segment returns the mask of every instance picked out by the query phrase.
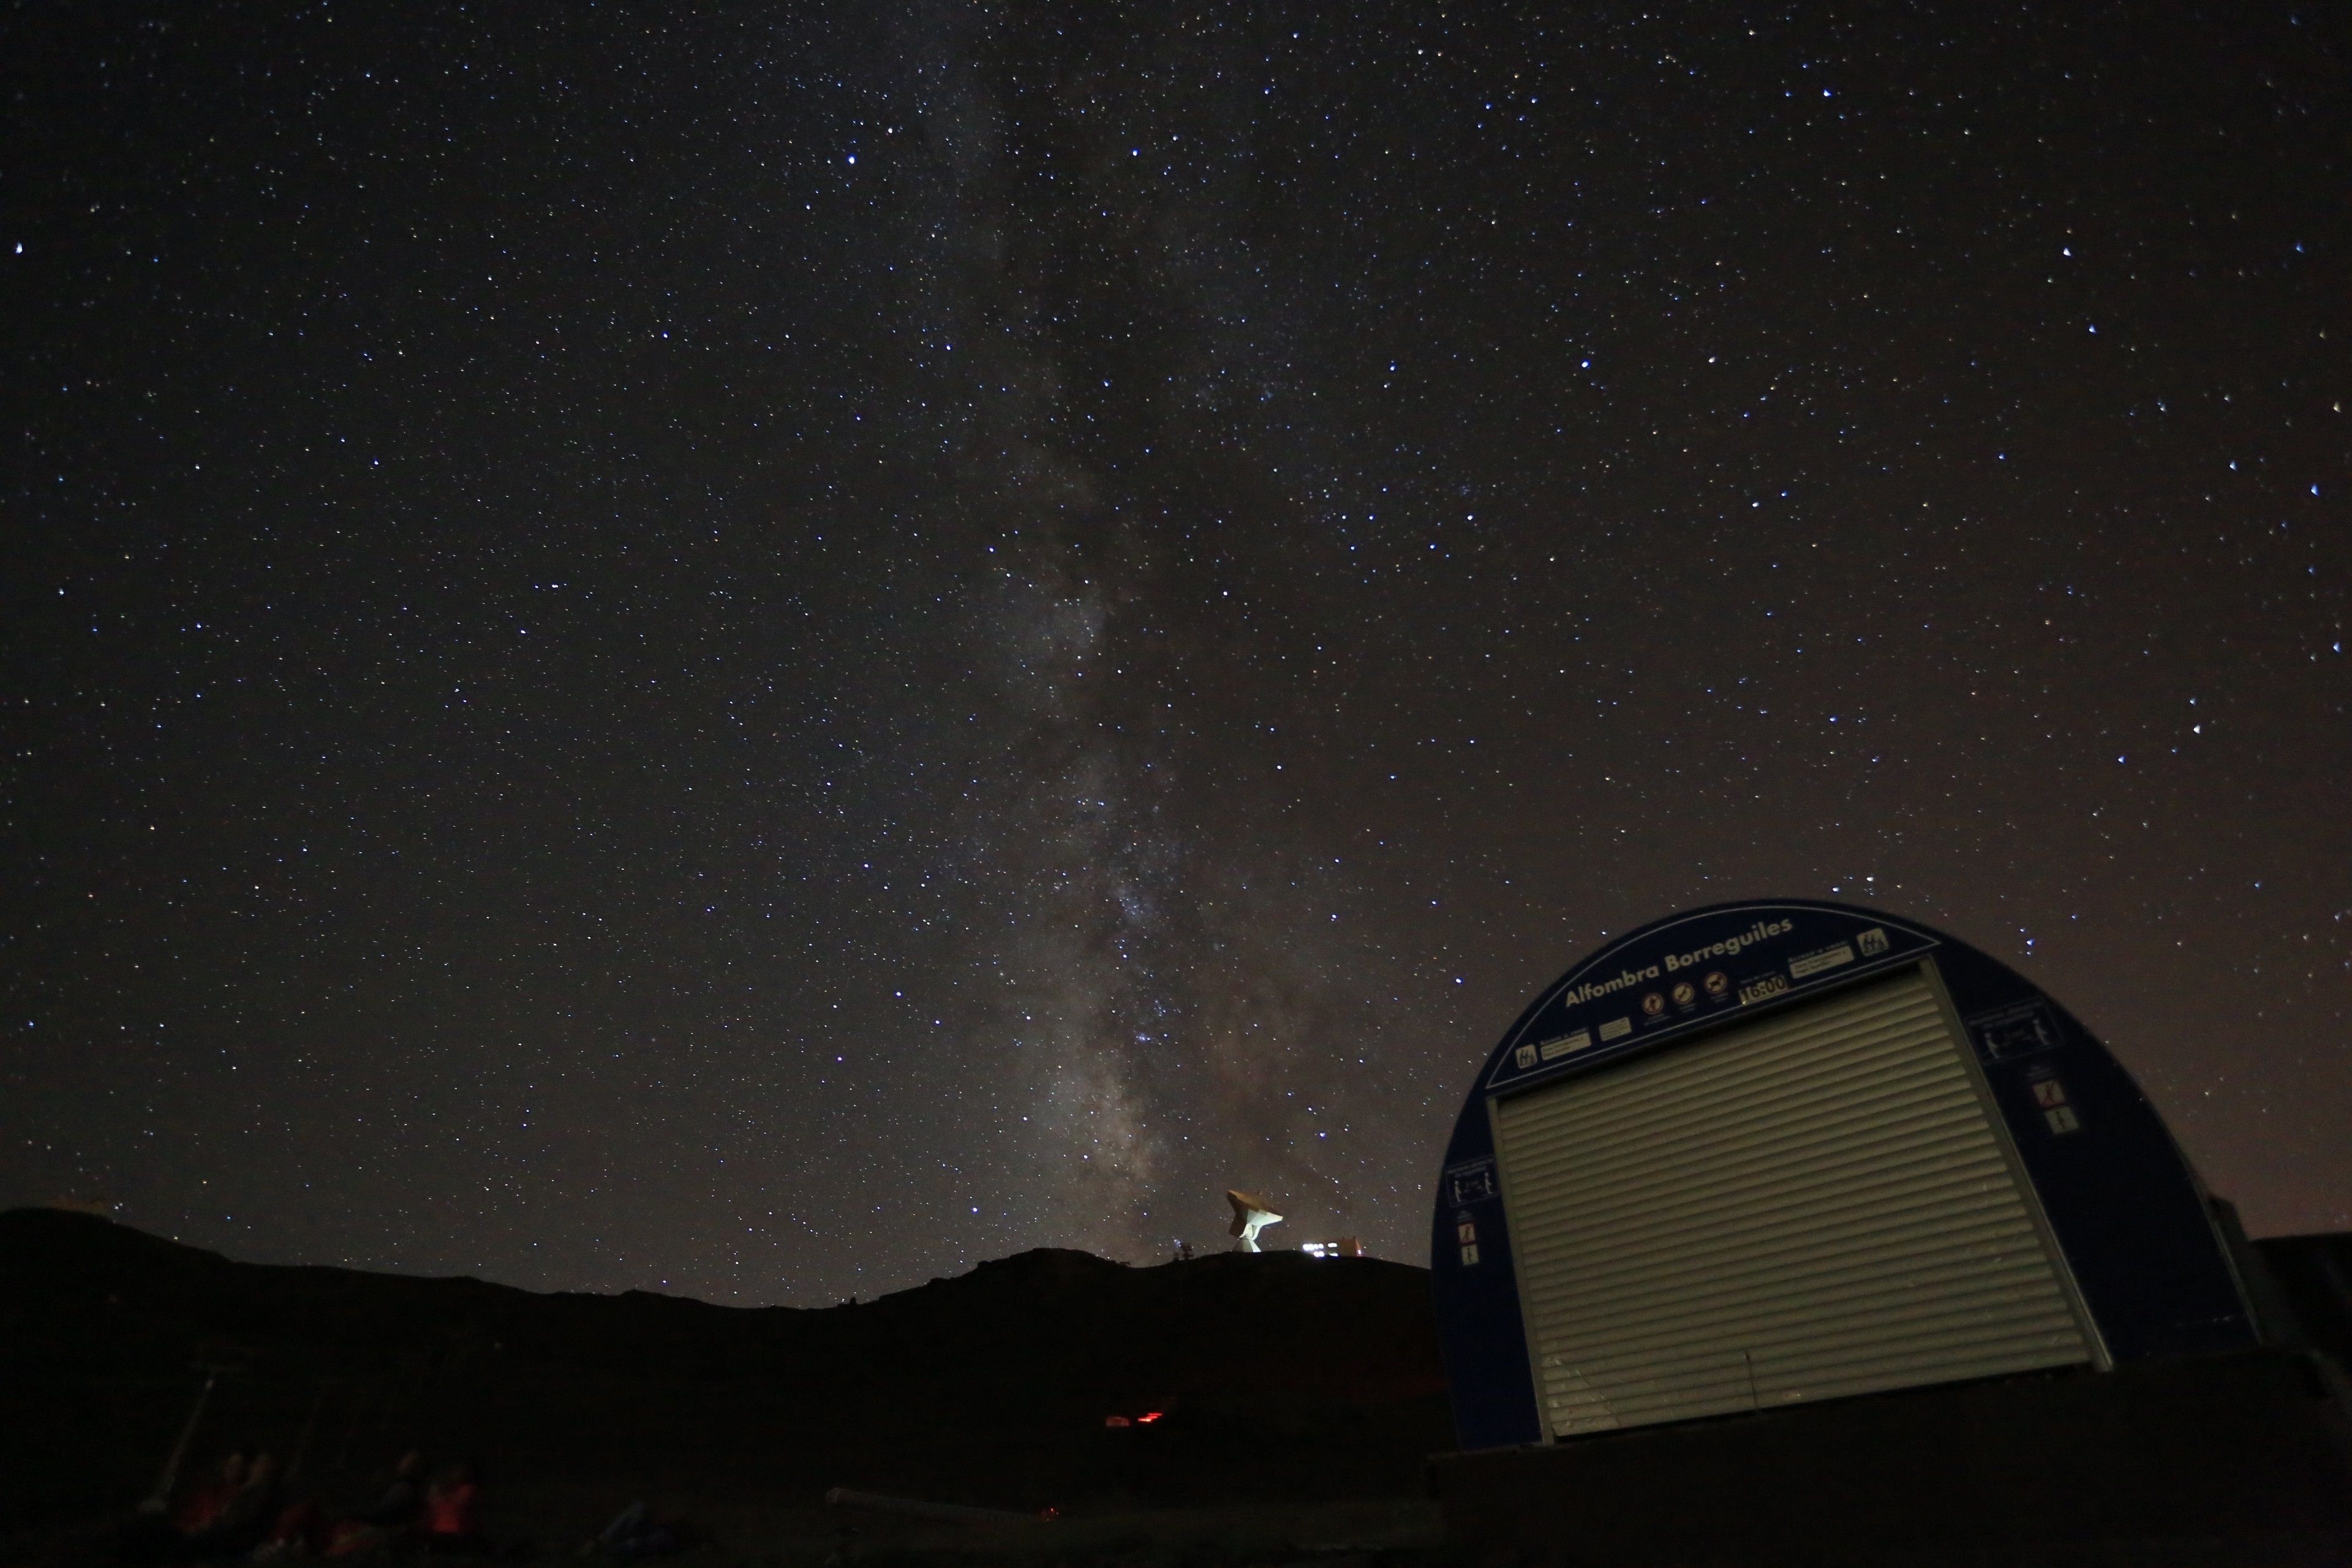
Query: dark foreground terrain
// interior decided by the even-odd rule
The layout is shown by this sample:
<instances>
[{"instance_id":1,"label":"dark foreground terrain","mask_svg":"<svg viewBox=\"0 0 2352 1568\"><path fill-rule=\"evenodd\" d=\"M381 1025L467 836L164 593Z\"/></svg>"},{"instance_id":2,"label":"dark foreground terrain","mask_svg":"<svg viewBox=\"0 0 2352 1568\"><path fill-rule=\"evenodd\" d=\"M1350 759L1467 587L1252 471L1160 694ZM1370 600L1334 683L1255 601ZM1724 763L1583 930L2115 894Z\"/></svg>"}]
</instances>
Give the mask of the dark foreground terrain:
<instances>
[{"instance_id":1,"label":"dark foreground terrain","mask_svg":"<svg viewBox=\"0 0 2352 1568\"><path fill-rule=\"evenodd\" d=\"M1453 1447L1423 1272L1400 1264L1270 1253L1132 1268L1074 1251L1035 1251L861 1306L742 1310L657 1295L548 1296L476 1282L240 1264L76 1213L0 1213L0 1563L104 1563L117 1526L151 1489L208 1375L217 1381L189 1451L190 1478L234 1446L268 1447L297 1470L293 1490L339 1510L363 1501L404 1449L478 1461L487 1481L486 1531L512 1554L565 1558L615 1510L638 1499L698 1523L709 1539L693 1560L811 1568L1467 1568L1517 1562L1724 1563L1720 1549L1671 1551L1676 1535L1738 1543L1742 1563L2011 1563L2014 1552L1830 1552L1851 1498L1756 1535L1764 1503L1738 1491L1795 1463L1828 1498L1869 1467L1871 1436L1955 1399L1996 1410L1970 1443L1989 1452L2050 1442L2046 1417L2011 1411L2088 1397L2097 1413L2180 1380L2248 1378L2220 1363L2103 1382L1904 1392L1757 1419L1635 1434L1527 1458L1560 1470L1486 1522L1566 1531L1576 1551L1496 1551L1464 1533L1449 1544L1429 1497L1428 1458ZM2248 1280L2285 1349L2321 1352L2311 1374L2336 1388L2352 1348L2352 1236L2261 1242ZM2229 1438L2224 1419L2160 1398L2099 1441L2081 1485L2114 1500L2216 1464L2190 1451ZM2026 1482L1967 1483L1940 1461L1862 1482L1871 1505L1899 1523L1937 1507L2029 1511ZM2069 1540L2032 1561L2232 1563L2242 1535L2170 1542L2089 1510ZM833 1487L1026 1513L997 1523L943 1525L824 1501ZM1643 1458L1695 1443L1742 1455L1713 1485L1695 1485L1694 1460ZM1580 1476L1583 1500L1563 1516L1563 1488Z\"/></svg>"},{"instance_id":2,"label":"dark foreground terrain","mask_svg":"<svg viewBox=\"0 0 2352 1568\"><path fill-rule=\"evenodd\" d=\"M733 1545L838 1537L895 1539L906 1527L824 1507L833 1486L1072 1517L1213 1506L1412 1499L1410 1509L1295 1528L1260 1513L1243 1533L1426 1534L1423 1461L1451 1440L1423 1272L1386 1261L1230 1255L1137 1269L1072 1251L1036 1250L869 1303L814 1310L726 1309L660 1295L543 1295L478 1282L237 1263L83 1215L35 1208L0 1213L0 1534L21 1557L73 1528L124 1511L152 1489L211 1366L224 1368L191 1450L191 1471L236 1444L265 1447L299 1467L296 1489L337 1506L352 1504L404 1448L479 1461L492 1536L568 1549L625 1504L640 1497L688 1515ZM1105 1418L1156 1412L1158 1421L1109 1428Z\"/></svg>"}]
</instances>

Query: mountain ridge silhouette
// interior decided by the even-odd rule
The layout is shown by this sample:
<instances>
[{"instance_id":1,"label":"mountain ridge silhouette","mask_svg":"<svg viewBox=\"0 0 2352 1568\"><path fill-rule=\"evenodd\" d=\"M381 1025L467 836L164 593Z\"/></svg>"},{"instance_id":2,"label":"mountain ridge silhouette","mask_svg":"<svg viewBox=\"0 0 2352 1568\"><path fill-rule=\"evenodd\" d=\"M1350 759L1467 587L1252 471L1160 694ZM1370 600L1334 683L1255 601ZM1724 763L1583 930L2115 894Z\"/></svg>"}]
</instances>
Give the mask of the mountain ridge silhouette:
<instances>
[{"instance_id":1,"label":"mountain ridge silhouette","mask_svg":"<svg viewBox=\"0 0 2352 1568\"><path fill-rule=\"evenodd\" d=\"M0 1215L0 1422L30 1435L28 1503L9 1508L11 1528L128 1507L151 1486L210 1367L226 1367L192 1449L192 1467L231 1443L306 1448L307 1481L330 1492L410 1445L480 1457L506 1496L693 1494L706 1510L811 1502L836 1484L1021 1508L1417 1494L1423 1457L1451 1444L1425 1271L1393 1262L1268 1252L1132 1267L1067 1248L1036 1248L866 1302L822 1308L729 1307L657 1292L541 1293L481 1280L240 1262L80 1212L16 1208ZM1155 1412L1161 1419L1122 1430L1105 1422Z\"/></svg>"}]
</instances>

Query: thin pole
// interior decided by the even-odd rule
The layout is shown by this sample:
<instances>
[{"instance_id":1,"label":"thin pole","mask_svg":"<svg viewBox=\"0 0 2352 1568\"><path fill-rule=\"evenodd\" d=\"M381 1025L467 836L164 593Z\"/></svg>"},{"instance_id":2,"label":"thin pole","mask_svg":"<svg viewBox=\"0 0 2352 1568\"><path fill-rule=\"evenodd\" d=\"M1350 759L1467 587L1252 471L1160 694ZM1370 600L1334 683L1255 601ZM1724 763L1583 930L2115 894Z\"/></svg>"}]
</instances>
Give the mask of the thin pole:
<instances>
[{"instance_id":1,"label":"thin pole","mask_svg":"<svg viewBox=\"0 0 2352 1568\"><path fill-rule=\"evenodd\" d=\"M139 1506L142 1513L159 1514L166 1512L179 1470L219 1375L218 1369L209 1370L191 1414L160 1475L154 1492Z\"/></svg>"}]
</instances>

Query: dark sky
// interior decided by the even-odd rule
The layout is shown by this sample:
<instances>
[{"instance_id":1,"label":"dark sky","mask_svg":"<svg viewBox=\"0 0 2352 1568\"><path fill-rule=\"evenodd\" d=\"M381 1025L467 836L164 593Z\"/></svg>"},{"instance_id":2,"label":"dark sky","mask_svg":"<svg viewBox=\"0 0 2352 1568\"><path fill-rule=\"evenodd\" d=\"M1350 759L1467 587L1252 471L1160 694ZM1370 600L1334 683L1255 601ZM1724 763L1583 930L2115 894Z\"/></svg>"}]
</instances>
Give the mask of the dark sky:
<instances>
[{"instance_id":1,"label":"dark sky","mask_svg":"<svg viewBox=\"0 0 2352 1568\"><path fill-rule=\"evenodd\" d=\"M0 553L6 739L0 911L0 1204L68 1198L237 1256L817 1304L1051 1243L1139 1260L1222 1238L1224 1185L1256 1186L1293 1216L1269 1241L1344 1233L1420 1262L1436 1156L1473 1069L1531 993L1607 935L1696 901L1833 895L1939 924L2022 967L2108 1039L2257 1233L2352 1226L2352 22L2339 5L868 5L84 6L48 0L1 15L0 315L6 408Z\"/></svg>"}]
</instances>

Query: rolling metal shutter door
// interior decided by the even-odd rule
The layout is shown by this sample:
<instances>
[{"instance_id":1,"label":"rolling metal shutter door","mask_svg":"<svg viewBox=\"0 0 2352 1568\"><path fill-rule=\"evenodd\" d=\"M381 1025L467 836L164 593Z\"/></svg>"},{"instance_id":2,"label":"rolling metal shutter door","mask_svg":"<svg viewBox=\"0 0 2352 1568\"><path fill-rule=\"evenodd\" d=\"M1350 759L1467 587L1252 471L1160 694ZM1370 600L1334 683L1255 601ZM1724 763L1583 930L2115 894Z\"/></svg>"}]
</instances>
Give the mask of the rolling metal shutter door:
<instances>
[{"instance_id":1,"label":"rolling metal shutter door","mask_svg":"<svg viewBox=\"0 0 2352 1568\"><path fill-rule=\"evenodd\" d=\"M1546 1423L1556 1436L2091 1361L2095 1354L1931 984L1918 970L1494 1105L1507 1213Z\"/></svg>"}]
</instances>

